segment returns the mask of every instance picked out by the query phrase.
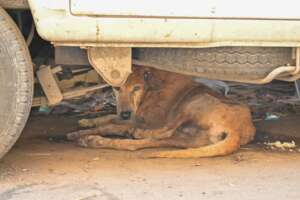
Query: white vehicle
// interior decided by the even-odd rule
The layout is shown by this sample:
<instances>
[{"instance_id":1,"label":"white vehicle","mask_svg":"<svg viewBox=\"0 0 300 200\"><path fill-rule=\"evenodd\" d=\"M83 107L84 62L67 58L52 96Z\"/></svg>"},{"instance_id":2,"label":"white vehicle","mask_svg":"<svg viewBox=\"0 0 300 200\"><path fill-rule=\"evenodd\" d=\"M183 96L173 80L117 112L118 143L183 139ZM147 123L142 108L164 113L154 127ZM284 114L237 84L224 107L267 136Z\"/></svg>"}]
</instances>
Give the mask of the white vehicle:
<instances>
[{"instance_id":1,"label":"white vehicle","mask_svg":"<svg viewBox=\"0 0 300 200\"><path fill-rule=\"evenodd\" d=\"M56 73L63 71L64 66L90 66L110 85L117 87L123 84L131 72L132 64L144 65L161 69L205 78L261 84L267 83L275 79L287 81L296 81L300 76L300 14L297 1L291 0L270 2L254 0L250 1L228 0L188 0L182 1L166 0L162 1L150 0L28 0L0 0L0 96L0 158L8 151L18 138L26 122L32 105L39 105L45 103L52 105L58 104L64 99L72 98L103 87L103 85L98 85L75 91L63 91L57 80ZM35 26L38 35L53 45L55 50L54 62L33 64L28 47L34 36ZM34 76L35 72L46 96L33 99L33 92ZM34 26L24 27L24 21L19 13L31 11Z\"/></svg>"}]
</instances>

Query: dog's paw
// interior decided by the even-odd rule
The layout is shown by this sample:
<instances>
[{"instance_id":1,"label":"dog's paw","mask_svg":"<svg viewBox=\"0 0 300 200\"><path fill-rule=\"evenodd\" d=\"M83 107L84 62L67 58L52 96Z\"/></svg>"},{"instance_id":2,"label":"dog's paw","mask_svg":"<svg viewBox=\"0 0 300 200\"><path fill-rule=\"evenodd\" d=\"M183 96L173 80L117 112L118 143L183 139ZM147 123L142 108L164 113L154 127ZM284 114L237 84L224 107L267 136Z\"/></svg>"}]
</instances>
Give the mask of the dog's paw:
<instances>
[{"instance_id":1,"label":"dog's paw","mask_svg":"<svg viewBox=\"0 0 300 200\"><path fill-rule=\"evenodd\" d=\"M78 139L78 145L82 147L97 148L101 148L105 147L105 139L103 137L96 135L86 135L88 136L83 136Z\"/></svg>"},{"instance_id":2,"label":"dog's paw","mask_svg":"<svg viewBox=\"0 0 300 200\"><path fill-rule=\"evenodd\" d=\"M79 136L78 132L74 132L72 133L68 133L66 136L67 140L72 141L74 141L78 139L79 137Z\"/></svg>"},{"instance_id":3,"label":"dog's paw","mask_svg":"<svg viewBox=\"0 0 300 200\"><path fill-rule=\"evenodd\" d=\"M147 134L144 133L146 132L142 129L137 129L133 128L128 130L130 131L128 132L132 133L133 137L133 138L138 139L143 139L147 138Z\"/></svg>"},{"instance_id":4,"label":"dog's paw","mask_svg":"<svg viewBox=\"0 0 300 200\"><path fill-rule=\"evenodd\" d=\"M95 126L95 125L92 120L88 119L82 119L78 121L78 125L81 127L85 128L89 128Z\"/></svg>"},{"instance_id":5,"label":"dog's paw","mask_svg":"<svg viewBox=\"0 0 300 200\"><path fill-rule=\"evenodd\" d=\"M94 139L94 137L92 136L83 136L79 138L77 142L79 146L83 147L87 148L85 147L89 147L91 146Z\"/></svg>"}]
</instances>

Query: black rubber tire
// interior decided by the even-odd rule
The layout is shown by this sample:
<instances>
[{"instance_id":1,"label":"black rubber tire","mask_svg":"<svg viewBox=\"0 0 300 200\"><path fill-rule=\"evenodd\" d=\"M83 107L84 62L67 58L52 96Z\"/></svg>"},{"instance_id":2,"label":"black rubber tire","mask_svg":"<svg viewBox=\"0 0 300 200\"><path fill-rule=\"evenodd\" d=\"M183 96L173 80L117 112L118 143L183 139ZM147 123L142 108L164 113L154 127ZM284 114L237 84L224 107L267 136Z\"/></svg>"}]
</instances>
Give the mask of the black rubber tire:
<instances>
[{"instance_id":1,"label":"black rubber tire","mask_svg":"<svg viewBox=\"0 0 300 200\"><path fill-rule=\"evenodd\" d=\"M292 64L292 48L268 47L218 47L216 48L189 49L179 48L148 48L138 49L135 53L136 59L152 66L170 71L191 75L224 80L239 79L258 79L263 78L274 69L277 67Z\"/></svg>"},{"instance_id":2,"label":"black rubber tire","mask_svg":"<svg viewBox=\"0 0 300 200\"><path fill-rule=\"evenodd\" d=\"M0 159L6 154L16 141L20 135L25 125L29 115L32 103L33 89L33 69L30 54L24 39L18 28L14 22L4 9L0 8L0 98Z\"/></svg>"}]
</instances>

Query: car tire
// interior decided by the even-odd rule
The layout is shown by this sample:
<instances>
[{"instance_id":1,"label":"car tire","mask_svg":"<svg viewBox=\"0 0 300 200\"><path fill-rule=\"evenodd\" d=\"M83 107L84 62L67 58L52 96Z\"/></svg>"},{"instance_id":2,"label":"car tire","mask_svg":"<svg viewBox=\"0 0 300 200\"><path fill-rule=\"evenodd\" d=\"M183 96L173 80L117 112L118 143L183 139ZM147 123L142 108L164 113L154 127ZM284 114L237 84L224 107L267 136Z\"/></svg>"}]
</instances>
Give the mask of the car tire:
<instances>
[{"instance_id":1,"label":"car tire","mask_svg":"<svg viewBox=\"0 0 300 200\"><path fill-rule=\"evenodd\" d=\"M4 9L0 8L0 82L0 154L0 159L9 151L20 135L25 125L29 115L31 107L33 94L33 67L29 51L22 35L18 28L14 22Z\"/></svg>"}]
</instances>

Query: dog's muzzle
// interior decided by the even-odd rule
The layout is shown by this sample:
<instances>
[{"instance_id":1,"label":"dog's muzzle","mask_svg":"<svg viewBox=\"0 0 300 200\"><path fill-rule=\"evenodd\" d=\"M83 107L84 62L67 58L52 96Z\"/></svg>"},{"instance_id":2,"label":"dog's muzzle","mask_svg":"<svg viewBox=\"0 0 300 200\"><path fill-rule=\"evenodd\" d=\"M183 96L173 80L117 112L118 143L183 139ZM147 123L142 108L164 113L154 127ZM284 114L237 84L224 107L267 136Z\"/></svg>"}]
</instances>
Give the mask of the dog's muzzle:
<instances>
[{"instance_id":1,"label":"dog's muzzle","mask_svg":"<svg viewBox=\"0 0 300 200\"><path fill-rule=\"evenodd\" d=\"M120 113L121 118L124 120L129 120L131 117L132 112L130 111L124 111Z\"/></svg>"}]
</instances>

